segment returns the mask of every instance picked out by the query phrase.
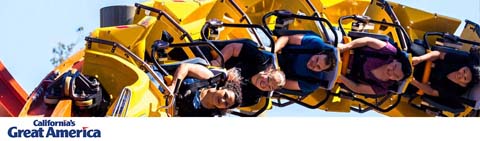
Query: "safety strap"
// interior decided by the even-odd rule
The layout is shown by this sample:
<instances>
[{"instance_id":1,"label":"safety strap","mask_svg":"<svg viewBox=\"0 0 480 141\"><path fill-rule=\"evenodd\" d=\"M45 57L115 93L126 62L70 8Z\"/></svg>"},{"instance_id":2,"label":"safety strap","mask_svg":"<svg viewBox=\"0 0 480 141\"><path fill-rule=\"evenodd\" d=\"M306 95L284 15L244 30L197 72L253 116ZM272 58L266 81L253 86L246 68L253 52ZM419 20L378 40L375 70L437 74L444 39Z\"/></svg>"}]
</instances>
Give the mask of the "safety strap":
<instances>
[{"instance_id":1,"label":"safety strap","mask_svg":"<svg viewBox=\"0 0 480 141\"><path fill-rule=\"evenodd\" d=\"M220 73L206 80L200 80L193 83L189 85L186 85L188 90L196 91L202 88L210 88L215 87L217 88L222 87L224 86L226 81L226 77L227 77L225 73Z\"/></svg>"}]
</instances>

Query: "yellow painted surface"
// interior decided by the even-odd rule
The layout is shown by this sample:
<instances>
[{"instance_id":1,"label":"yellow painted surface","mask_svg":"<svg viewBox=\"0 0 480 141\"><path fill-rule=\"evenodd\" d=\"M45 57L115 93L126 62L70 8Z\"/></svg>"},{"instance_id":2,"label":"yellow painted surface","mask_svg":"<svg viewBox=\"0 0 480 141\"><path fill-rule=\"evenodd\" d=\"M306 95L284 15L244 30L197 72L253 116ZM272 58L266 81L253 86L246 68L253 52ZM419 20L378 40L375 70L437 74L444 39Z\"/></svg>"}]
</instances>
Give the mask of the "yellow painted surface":
<instances>
[{"instance_id":1,"label":"yellow painted surface","mask_svg":"<svg viewBox=\"0 0 480 141\"><path fill-rule=\"evenodd\" d=\"M145 72L133 64L113 54L99 52L92 50L86 50L84 67L82 72L86 75L97 76L100 82L113 99L113 104L117 101L120 93L123 88L129 88L132 92L126 115L128 117L160 115L161 112L165 112L165 110L157 110L158 106L165 106L165 100L160 92L155 87L151 86L153 84ZM107 115L112 115L113 105L109 109Z\"/></svg>"},{"instance_id":2,"label":"yellow painted surface","mask_svg":"<svg viewBox=\"0 0 480 141\"><path fill-rule=\"evenodd\" d=\"M133 93L125 116L129 117L148 116L167 116L166 110L157 108L166 105L164 97L147 75L143 69L121 50L112 51L112 46L93 43L90 49L80 51L55 69L61 73L67 71L76 61L85 60L82 72L86 75L97 76L102 85L113 98L112 103L116 103L122 88L129 88ZM170 0L154 0L141 3L161 10L170 16L195 39L201 39L200 30L206 21L213 18L219 19L226 23L246 23L246 20L241 21L243 17L228 0L185 0L181 2ZM174 43L183 43L189 41L178 38L183 34L173 24L164 17L157 19L157 15L142 10L134 18L134 24L121 26L98 28L91 33L91 37L114 41L124 45L143 60L145 51L150 53L151 47L154 41L161 39L161 31L168 31L174 39ZM433 31L453 33L460 24L460 20L432 13L390 2L400 22L412 39L421 39L426 31ZM392 21L382 8L370 3L370 0L310 0L321 15L333 24L338 26L337 19L342 16L360 14L369 6L365 14L376 20ZM277 0L235 0L239 7L244 11L254 24L261 24L262 17L268 12L275 10L288 10L298 14L313 15L314 12L305 1ZM318 109L332 112L350 112L350 107L365 106L358 102L331 96L326 103ZM394 110L382 114L395 117L404 116L429 116L424 112L414 108L403 98L401 102ZM255 40L247 29L227 28L220 35L221 40L248 38ZM310 30L322 35L318 26L313 21L295 20L289 29L304 30ZM305 98L303 102L313 105L324 99L326 95L325 90L319 89ZM265 106L272 108L271 101L267 101L263 97L258 104L248 107L238 108L242 111L255 112ZM397 33L392 27L381 29L377 26L369 32L390 35L394 41L398 43ZM67 108L72 102L62 101L63 107L57 107L55 116L67 116L71 109ZM467 26L461 36L476 41L480 41L480 37ZM381 107L385 108L392 104L398 96L398 94L384 103ZM28 101L20 115L28 116L26 111L32 103ZM183 49L189 58L193 58L193 52L188 48ZM274 24L275 16L268 20L270 27ZM375 103L374 99L363 98L369 102ZM106 115L112 115L112 105ZM349 22L344 24L346 29L350 29ZM469 108L466 112L460 115L467 115ZM414 103L420 103L417 99Z\"/></svg>"}]
</instances>

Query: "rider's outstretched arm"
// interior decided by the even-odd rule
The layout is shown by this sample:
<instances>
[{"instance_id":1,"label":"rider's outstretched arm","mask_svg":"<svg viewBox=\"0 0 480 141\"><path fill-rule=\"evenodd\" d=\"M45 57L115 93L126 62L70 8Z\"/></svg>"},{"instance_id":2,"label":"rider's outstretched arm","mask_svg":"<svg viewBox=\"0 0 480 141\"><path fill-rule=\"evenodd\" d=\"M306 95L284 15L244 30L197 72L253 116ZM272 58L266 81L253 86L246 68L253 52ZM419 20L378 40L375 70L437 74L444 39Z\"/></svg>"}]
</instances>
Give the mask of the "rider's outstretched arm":
<instances>
[{"instance_id":1,"label":"rider's outstretched arm","mask_svg":"<svg viewBox=\"0 0 480 141\"><path fill-rule=\"evenodd\" d=\"M209 69L204 66L196 64L184 63L177 68L173 77L172 85L168 87L171 87L172 89L170 90L174 90L175 84L178 82L176 81L180 81L180 82L188 76L191 77L204 80L213 77L214 75Z\"/></svg>"},{"instance_id":2,"label":"rider's outstretched arm","mask_svg":"<svg viewBox=\"0 0 480 141\"><path fill-rule=\"evenodd\" d=\"M377 50L382 48L386 46L387 44L386 42L381 40L369 37L364 37L353 40L353 41L346 44L339 44L338 47L339 51L342 52L350 50L355 48L368 46L369 47Z\"/></svg>"}]
</instances>

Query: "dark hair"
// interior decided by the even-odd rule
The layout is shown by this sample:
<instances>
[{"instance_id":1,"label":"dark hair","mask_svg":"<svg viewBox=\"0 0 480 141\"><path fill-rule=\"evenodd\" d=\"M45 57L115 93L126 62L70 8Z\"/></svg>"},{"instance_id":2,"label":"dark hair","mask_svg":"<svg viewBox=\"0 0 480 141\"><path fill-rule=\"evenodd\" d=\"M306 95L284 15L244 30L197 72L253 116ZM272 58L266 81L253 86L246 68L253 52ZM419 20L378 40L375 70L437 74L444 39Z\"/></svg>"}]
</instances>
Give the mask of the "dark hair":
<instances>
[{"instance_id":1,"label":"dark hair","mask_svg":"<svg viewBox=\"0 0 480 141\"><path fill-rule=\"evenodd\" d=\"M239 69L234 67L228 70L227 71L227 76L228 76L225 84L223 87L224 89L231 90L234 94L235 95L234 104L231 106L227 108L230 109L237 107L241 104L242 100L242 89L241 87L242 79L240 71L242 71Z\"/></svg>"},{"instance_id":2,"label":"dark hair","mask_svg":"<svg viewBox=\"0 0 480 141\"><path fill-rule=\"evenodd\" d=\"M226 114L228 109L232 109L237 107L241 105L243 97L242 92L241 83L242 85L242 78L240 75L240 71L242 71L238 68L235 67L228 70L227 71L227 79L224 86L222 86L223 89L232 91L233 92L235 96L234 100L234 104L226 109L215 109L215 114L221 116L225 115Z\"/></svg>"},{"instance_id":3,"label":"dark hair","mask_svg":"<svg viewBox=\"0 0 480 141\"><path fill-rule=\"evenodd\" d=\"M278 69L275 68L273 64L269 65L264 71L259 72L259 73L263 72L268 73L271 75L271 74L278 73L279 77L280 77L280 81L276 87L275 90L278 89L280 89L284 87L286 83L286 78L285 74L282 70Z\"/></svg>"},{"instance_id":4,"label":"dark hair","mask_svg":"<svg viewBox=\"0 0 480 141\"><path fill-rule=\"evenodd\" d=\"M397 56L399 57L396 57L396 60L402 64L402 65L401 69L404 75L400 81L404 80L409 77L412 73L412 65L410 61L408 56L404 56L403 54L404 53L400 51L400 52L396 54L401 54Z\"/></svg>"},{"instance_id":5,"label":"dark hair","mask_svg":"<svg viewBox=\"0 0 480 141\"><path fill-rule=\"evenodd\" d=\"M467 88L471 88L477 84L480 80L480 71L479 67L475 67L474 65L468 65L466 66L470 69L472 76L472 77L471 81L467 84Z\"/></svg>"},{"instance_id":6,"label":"dark hair","mask_svg":"<svg viewBox=\"0 0 480 141\"><path fill-rule=\"evenodd\" d=\"M326 52L321 52L318 54L323 55L321 54L326 55L326 65L331 65L326 69L323 71L330 71L334 69L336 65L337 59L336 61L336 57L333 51L324 51Z\"/></svg>"},{"instance_id":7,"label":"dark hair","mask_svg":"<svg viewBox=\"0 0 480 141\"><path fill-rule=\"evenodd\" d=\"M237 107L241 104L243 95L242 97L241 86L239 82L237 82L227 81L224 87L222 88L229 90L231 90L234 94L235 95L234 104L231 106L227 108L229 109L235 108Z\"/></svg>"}]
</instances>

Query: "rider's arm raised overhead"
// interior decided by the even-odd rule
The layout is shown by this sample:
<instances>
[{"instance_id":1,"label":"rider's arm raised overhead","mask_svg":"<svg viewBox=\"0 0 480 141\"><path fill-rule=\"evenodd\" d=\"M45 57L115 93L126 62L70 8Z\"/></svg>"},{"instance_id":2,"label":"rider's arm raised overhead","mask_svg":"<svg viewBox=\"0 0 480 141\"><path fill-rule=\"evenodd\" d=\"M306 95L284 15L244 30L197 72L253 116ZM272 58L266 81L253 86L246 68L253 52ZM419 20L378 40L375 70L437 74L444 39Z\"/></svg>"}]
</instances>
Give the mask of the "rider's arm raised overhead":
<instances>
[{"instance_id":1,"label":"rider's arm raised overhead","mask_svg":"<svg viewBox=\"0 0 480 141\"><path fill-rule=\"evenodd\" d=\"M340 77L340 82L344 84L347 87L353 91L357 93L368 94L375 94L375 92L371 86L370 85L361 83L357 83L353 81L342 75Z\"/></svg>"},{"instance_id":2,"label":"rider's arm raised overhead","mask_svg":"<svg viewBox=\"0 0 480 141\"><path fill-rule=\"evenodd\" d=\"M174 86L177 82L177 80L182 81L184 78L188 76L191 77L204 80L213 77L214 75L209 69L204 66L196 64L183 63L177 68L173 77L172 86Z\"/></svg>"},{"instance_id":3,"label":"rider's arm raised overhead","mask_svg":"<svg viewBox=\"0 0 480 141\"><path fill-rule=\"evenodd\" d=\"M273 52L278 52L288 44L295 45L301 45L302 39L304 35L302 34L294 34L296 35L284 36L279 37L275 43L275 51Z\"/></svg>"},{"instance_id":4,"label":"rider's arm raised overhead","mask_svg":"<svg viewBox=\"0 0 480 141\"><path fill-rule=\"evenodd\" d=\"M238 57L242 49L243 45L242 43L231 43L227 45L221 50L221 52L224 56L224 60L225 62L227 61L231 58L234 57ZM220 58L218 57L211 61L212 65L216 66L220 66Z\"/></svg>"},{"instance_id":5,"label":"rider's arm raised overhead","mask_svg":"<svg viewBox=\"0 0 480 141\"><path fill-rule=\"evenodd\" d=\"M423 83L421 83L414 79L415 80L410 81L412 82L410 83L419 89L425 92L425 94L433 96L439 96L439 92L428 85Z\"/></svg>"},{"instance_id":6,"label":"rider's arm raised overhead","mask_svg":"<svg viewBox=\"0 0 480 141\"><path fill-rule=\"evenodd\" d=\"M438 51L432 51L428 53L417 57L413 57L412 60L412 64L415 65L425 61L434 61L438 59L439 59L443 60L445 57L446 53L445 53Z\"/></svg>"},{"instance_id":7,"label":"rider's arm raised overhead","mask_svg":"<svg viewBox=\"0 0 480 141\"><path fill-rule=\"evenodd\" d=\"M355 48L368 46L369 47L377 50L381 49L387 45L388 44L384 41L379 40L374 38L368 37L363 37L353 40L353 41L346 44L339 44L338 47L339 51L342 52L350 50Z\"/></svg>"}]
</instances>

